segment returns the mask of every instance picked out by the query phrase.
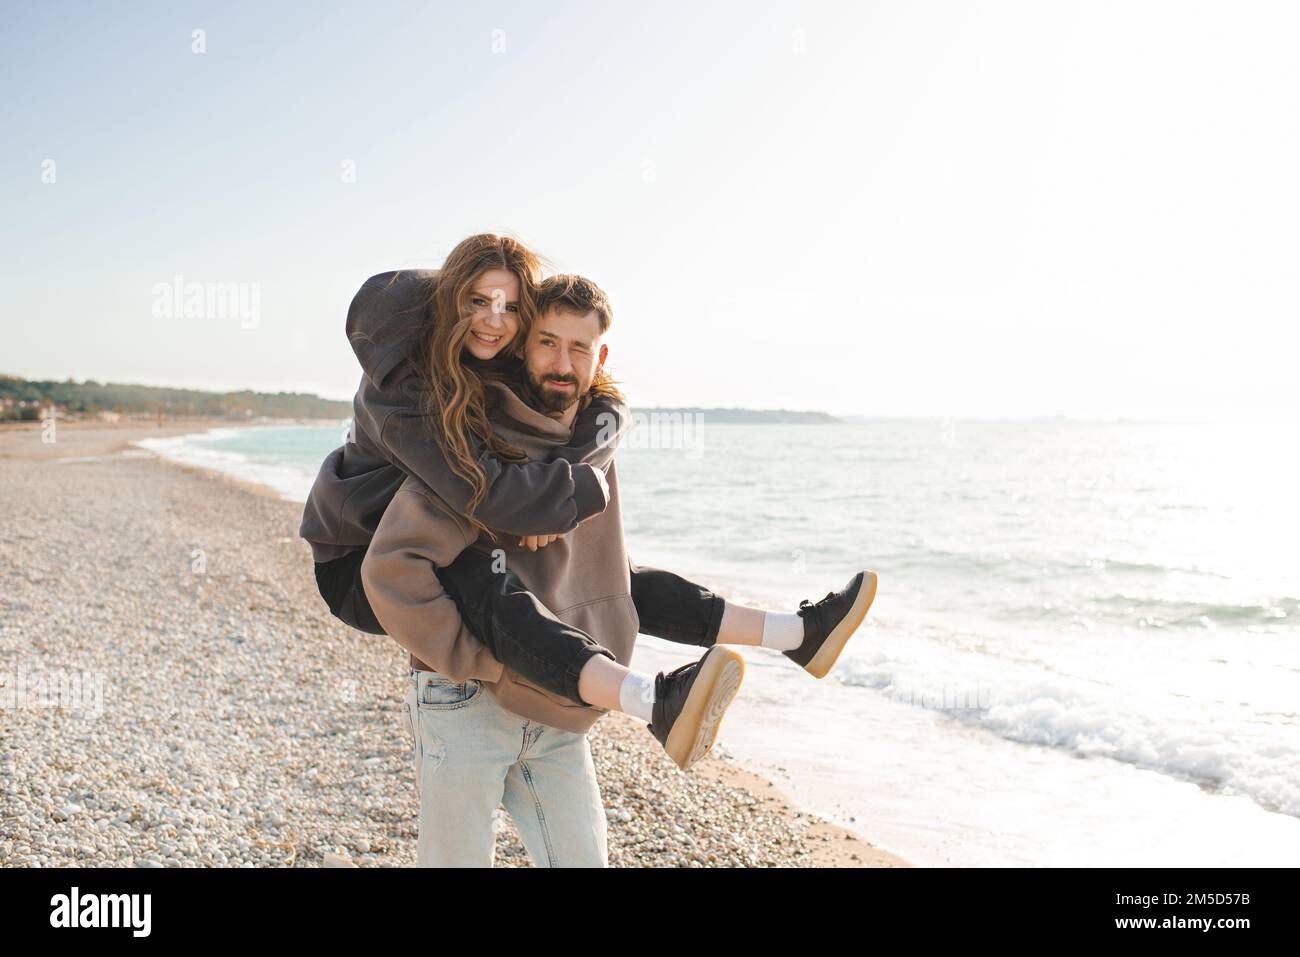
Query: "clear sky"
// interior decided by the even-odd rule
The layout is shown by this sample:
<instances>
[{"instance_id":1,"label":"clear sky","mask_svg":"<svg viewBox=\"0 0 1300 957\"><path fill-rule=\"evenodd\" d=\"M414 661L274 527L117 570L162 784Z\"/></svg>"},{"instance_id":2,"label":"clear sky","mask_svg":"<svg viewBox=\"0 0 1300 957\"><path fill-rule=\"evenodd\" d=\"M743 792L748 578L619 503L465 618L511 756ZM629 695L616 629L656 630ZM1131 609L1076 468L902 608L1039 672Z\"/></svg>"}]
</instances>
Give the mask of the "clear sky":
<instances>
[{"instance_id":1,"label":"clear sky","mask_svg":"<svg viewBox=\"0 0 1300 957\"><path fill-rule=\"evenodd\" d=\"M6 3L0 10L0 270L5 306L0 372L35 378L77 377L221 389L302 390L348 398L359 373L342 331L349 299L368 275L401 266L434 266L468 233L511 231L564 270L586 273L610 293L615 309L609 364L635 405L736 405L879 415L1149 417L1300 417L1300 176L1300 6L1257 2L871 2L277 3ZM259 319L158 317L152 289L179 274L185 282L257 284Z\"/></svg>"}]
</instances>

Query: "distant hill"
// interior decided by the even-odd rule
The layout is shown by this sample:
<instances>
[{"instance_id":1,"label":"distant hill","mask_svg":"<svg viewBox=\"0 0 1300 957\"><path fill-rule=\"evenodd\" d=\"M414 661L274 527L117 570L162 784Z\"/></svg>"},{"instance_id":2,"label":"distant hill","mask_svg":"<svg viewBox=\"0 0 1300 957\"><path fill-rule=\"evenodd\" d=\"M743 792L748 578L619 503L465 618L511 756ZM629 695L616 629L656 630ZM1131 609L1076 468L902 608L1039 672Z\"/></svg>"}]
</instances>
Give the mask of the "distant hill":
<instances>
[{"instance_id":1,"label":"distant hill","mask_svg":"<svg viewBox=\"0 0 1300 957\"><path fill-rule=\"evenodd\" d=\"M117 383L103 383L93 380L29 380L0 374L0 420L36 420L43 417L45 409L53 405L59 417L75 419L120 415L131 418L162 415L245 419L250 417L344 419L352 415L352 402L324 399L308 393L266 393L247 391L219 393L196 390ZM843 421L824 412L691 407L671 408L647 407L633 409L634 415L692 415L711 423L806 424L835 424Z\"/></svg>"},{"instance_id":2,"label":"distant hill","mask_svg":"<svg viewBox=\"0 0 1300 957\"><path fill-rule=\"evenodd\" d=\"M703 422L720 423L784 424L834 424L842 422L839 418L823 412L779 410L755 410L740 408L711 408L689 407L675 408L639 407L632 409L633 415L668 414L700 416Z\"/></svg>"},{"instance_id":3,"label":"distant hill","mask_svg":"<svg viewBox=\"0 0 1300 957\"><path fill-rule=\"evenodd\" d=\"M343 419L352 413L351 402L322 399L315 395L299 393L265 393L246 391L219 393L185 389L68 379L64 381L32 380L0 375L0 420L36 420L43 416L43 409L53 406L60 417L87 418L116 413L128 417L163 415L243 418L254 417Z\"/></svg>"}]
</instances>

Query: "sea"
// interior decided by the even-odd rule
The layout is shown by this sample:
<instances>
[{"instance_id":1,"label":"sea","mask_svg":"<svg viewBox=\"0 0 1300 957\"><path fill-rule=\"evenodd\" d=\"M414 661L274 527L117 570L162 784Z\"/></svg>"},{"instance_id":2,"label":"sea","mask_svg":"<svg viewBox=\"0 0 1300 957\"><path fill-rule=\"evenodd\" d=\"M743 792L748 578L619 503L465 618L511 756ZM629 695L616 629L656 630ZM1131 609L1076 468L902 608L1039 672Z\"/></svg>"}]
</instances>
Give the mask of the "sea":
<instances>
[{"instance_id":1,"label":"sea","mask_svg":"<svg viewBox=\"0 0 1300 957\"><path fill-rule=\"evenodd\" d=\"M793 802L920 866L1297 866L1300 854L1300 444L1279 424L929 419L783 424L709 422L702 412L686 423L640 417L617 456L628 553L636 563L675 571L734 602L789 612L840 588L861 568L876 571L880 588L869 615L827 678L816 680L776 650L745 647L745 680L719 734L718 751L772 780ZM143 443L158 454L262 483L303 502L323 457L345 439L346 423L310 426L230 428ZM653 673L699 658L701 649L642 635L632 667Z\"/></svg>"}]
</instances>

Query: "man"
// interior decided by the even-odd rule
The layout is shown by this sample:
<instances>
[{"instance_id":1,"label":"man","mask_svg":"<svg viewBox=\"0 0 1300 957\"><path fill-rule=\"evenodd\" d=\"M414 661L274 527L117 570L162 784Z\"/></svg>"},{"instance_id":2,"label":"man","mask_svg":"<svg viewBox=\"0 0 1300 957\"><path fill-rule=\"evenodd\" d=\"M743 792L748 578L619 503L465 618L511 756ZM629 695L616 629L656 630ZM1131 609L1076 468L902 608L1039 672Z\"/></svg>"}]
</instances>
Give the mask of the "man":
<instances>
[{"instance_id":1,"label":"man","mask_svg":"<svg viewBox=\"0 0 1300 957\"><path fill-rule=\"evenodd\" d=\"M485 645L466 636L463 626L449 629L439 616L441 591L434 568L445 567L466 546L493 553L539 601L565 623L595 637L623 666L629 664L640 620L631 595L630 568L624 547L616 463L611 460L604 474L608 506L544 548L504 550L475 534L468 522L414 477L404 480L380 521L361 568L365 592L378 619L399 643L422 640L436 661L412 660L412 680L406 702L415 751L421 810L416 860L420 866L490 866L496 842L491 822L497 805L504 802L535 862L554 866L604 866L607 860L605 814L585 733L605 710L577 704L541 689L495 659ZM523 383L485 382L487 412L497 435L538 461L571 441L576 412L608 354L601 340L608 317L599 288L578 277L554 277L542 286L537 317L525 345ZM430 627L443 629L443 636L426 634Z\"/></svg>"}]
</instances>

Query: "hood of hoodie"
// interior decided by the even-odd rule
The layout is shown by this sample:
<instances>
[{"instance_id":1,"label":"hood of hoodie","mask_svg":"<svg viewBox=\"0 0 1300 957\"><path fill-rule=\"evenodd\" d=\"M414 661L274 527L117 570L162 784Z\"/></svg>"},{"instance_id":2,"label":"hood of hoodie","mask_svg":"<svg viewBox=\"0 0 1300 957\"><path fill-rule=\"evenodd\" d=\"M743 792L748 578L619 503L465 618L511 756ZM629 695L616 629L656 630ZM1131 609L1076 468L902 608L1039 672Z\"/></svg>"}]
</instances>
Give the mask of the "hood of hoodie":
<instances>
[{"instance_id":1,"label":"hood of hoodie","mask_svg":"<svg viewBox=\"0 0 1300 957\"><path fill-rule=\"evenodd\" d=\"M347 337L365 376L378 387L384 386L397 367L411 352L416 336L429 327L430 318L428 304L432 286L440 270L412 270L390 271L370 277L355 295L348 312L346 327Z\"/></svg>"}]
</instances>

